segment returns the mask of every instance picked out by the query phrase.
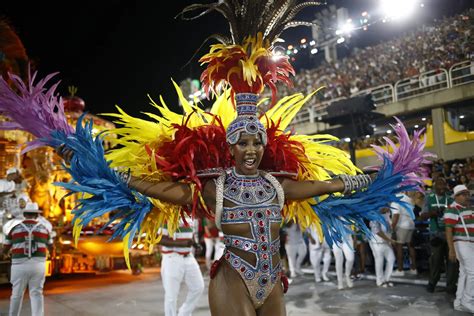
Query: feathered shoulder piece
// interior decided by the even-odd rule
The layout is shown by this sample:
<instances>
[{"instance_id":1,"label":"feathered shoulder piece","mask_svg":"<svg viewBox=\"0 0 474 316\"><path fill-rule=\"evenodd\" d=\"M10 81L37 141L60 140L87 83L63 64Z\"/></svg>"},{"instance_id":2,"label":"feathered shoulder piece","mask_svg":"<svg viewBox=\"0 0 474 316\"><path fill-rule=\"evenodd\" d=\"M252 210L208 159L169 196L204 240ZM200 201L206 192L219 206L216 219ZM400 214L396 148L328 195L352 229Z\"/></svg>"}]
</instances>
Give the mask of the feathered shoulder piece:
<instances>
[{"instance_id":1,"label":"feathered shoulder piece","mask_svg":"<svg viewBox=\"0 0 474 316\"><path fill-rule=\"evenodd\" d=\"M207 64L207 67L200 77L208 97L211 92L218 94L224 89L231 85L233 93L249 93L260 94L267 85L272 91L272 105L276 100L276 83L280 81L290 86L292 85L288 75L296 73L288 60L288 56L278 55L273 52L273 46L283 31L289 28L299 26L311 26L312 22L299 21L295 20L297 14L306 7L320 5L320 2L304 2L300 3L296 0L285 0L281 1L267 0L252 1L240 0L222 0L215 3L207 4L193 4L186 7L179 15L184 19L193 20L210 12L216 11L223 15L228 22L231 35L213 34L208 39L216 39L220 44L212 45L210 51L199 60L203 64ZM196 15L188 17L189 12L201 11Z\"/></svg>"}]
</instances>

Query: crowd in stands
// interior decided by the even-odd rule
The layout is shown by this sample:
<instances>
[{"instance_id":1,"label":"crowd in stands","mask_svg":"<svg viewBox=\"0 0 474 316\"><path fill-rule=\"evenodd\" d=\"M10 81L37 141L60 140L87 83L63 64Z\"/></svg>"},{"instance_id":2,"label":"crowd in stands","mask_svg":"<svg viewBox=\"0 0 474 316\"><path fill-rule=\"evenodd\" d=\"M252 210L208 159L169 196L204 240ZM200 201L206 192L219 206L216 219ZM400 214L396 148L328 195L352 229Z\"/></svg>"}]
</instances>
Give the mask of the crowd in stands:
<instances>
[{"instance_id":1,"label":"crowd in stands","mask_svg":"<svg viewBox=\"0 0 474 316\"><path fill-rule=\"evenodd\" d=\"M473 59L474 53L474 43L471 39L474 15L474 9L470 9L464 13L434 21L432 25L426 25L389 41L382 42L378 45L354 49L350 56L334 62L324 62L316 68L301 70L294 78L294 88L289 88L283 85L279 86L279 96L285 96L299 92L308 94L320 87L325 86L324 90L315 97L320 101L329 100L344 97L348 97L366 89L384 84L394 84L396 81L418 75L424 72L442 68L447 69L457 62ZM426 78L425 85L432 85L443 78L439 75Z\"/></svg>"}]
</instances>

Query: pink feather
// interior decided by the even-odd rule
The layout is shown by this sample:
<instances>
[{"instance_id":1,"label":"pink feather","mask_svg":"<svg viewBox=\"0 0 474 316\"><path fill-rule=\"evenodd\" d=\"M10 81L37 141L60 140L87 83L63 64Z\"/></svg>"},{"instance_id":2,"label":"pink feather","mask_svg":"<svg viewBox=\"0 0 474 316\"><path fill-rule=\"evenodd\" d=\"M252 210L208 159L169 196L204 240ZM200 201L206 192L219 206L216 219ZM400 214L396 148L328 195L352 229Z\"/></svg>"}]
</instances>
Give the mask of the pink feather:
<instances>
[{"instance_id":1,"label":"pink feather","mask_svg":"<svg viewBox=\"0 0 474 316\"><path fill-rule=\"evenodd\" d=\"M372 145L379 159L382 161L384 156L388 157L389 160L393 162L394 169L393 173L400 173L404 175L404 180L401 185L417 185L421 187L423 181L428 179L429 170L427 165L431 163L430 159L437 156L424 150L426 139L426 134L422 140L421 135L424 131L424 129L415 131L411 140L403 123L396 117L394 117L397 122L396 125L390 124L395 132L398 142L398 146L386 136L384 139L387 143L387 147L391 147L392 151L390 154L389 150L376 145ZM377 169L380 167L372 167L370 169Z\"/></svg>"}]
</instances>

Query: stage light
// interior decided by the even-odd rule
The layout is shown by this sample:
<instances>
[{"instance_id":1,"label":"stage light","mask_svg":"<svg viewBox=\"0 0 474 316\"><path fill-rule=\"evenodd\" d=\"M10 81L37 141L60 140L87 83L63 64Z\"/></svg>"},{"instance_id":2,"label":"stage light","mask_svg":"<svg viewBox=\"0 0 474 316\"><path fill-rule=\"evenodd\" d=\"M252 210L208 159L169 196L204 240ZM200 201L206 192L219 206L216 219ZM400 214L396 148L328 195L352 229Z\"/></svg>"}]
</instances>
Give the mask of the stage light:
<instances>
[{"instance_id":1,"label":"stage light","mask_svg":"<svg viewBox=\"0 0 474 316\"><path fill-rule=\"evenodd\" d=\"M297 48L296 50L295 48L293 51L294 54L297 54L298 52Z\"/></svg>"},{"instance_id":2,"label":"stage light","mask_svg":"<svg viewBox=\"0 0 474 316\"><path fill-rule=\"evenodd\" d=\"M343 139L345 142L349 143L351 140L351 138L347 137Z\"/></svg>"},{"instance_id":3,"label":"stage light","mask_svg":"<svg viewBox=\"0 0 474 316\"><path fill-rule=\"evenodd\" d=\"M306 39L304 38L300 40L301 45L302 44L306 43Z\"/></svg>"},{"instance_id":4,"label":"stage light","mask_svg":"<svg viewBox=\"0 0 474 316\"><path fill-rule=\"evenodd\" d=\"M336 35L347 34L347 35L349 34L355 29L353 23L352 25L352 20L349 19L344 25L340 26L340 28L336 31Z\"/></svg>"},{"instance_id":5,"label":"stage light","mask_svg":"<svg viewBox=\"0 0 474 316\"><path fill-rule=\"evenodd\" d=\"M426 121L426 118L424 117L420 120L425 121Z\"/></svg>"},{"instance_id":6,"label":"stage light","mask_svg":"<svg viewBox=\"0 0 474 316\"><path fill-rule=\"evenodd\" d=\"M339 37L341 38L337 39L337 44L340 44L344 42L345 40L345 38L343 37Z\"/></svg>"},{"instance_id":7,"label":"stage light","mask_svg":"<svg viewBox=\"0 0 474 316\"><path fill-rule=\"evenodd\" d=\"M396 19L400 19L409 17L415 10L418 5L418 0L401 0L397 1L389 0L380 0L380 8L383 16L387 18Z\"/></svg>"},{"instance_id":8,"label":"stage light","mask_svg":"<svg viewBox=\"0 0 474 316\"><path fill-rule=\"evenodd\" d=\"M460 115L459 117L460 119L464 119L465 116L464 115Z\"/></svg>"},{"instance_id":9,"label":"stage light","mask_svg":"<svg viewBox=\"0 0 474 316\"><path fill-rule=\"evenodd\" d=\"M312 41L311 40L309 44L311 45L309 46L313 46L317 43L313 40Z\"/></svg>"},{"instance_id":10,"label":"stage light","mask_svg":"<svg viewBox=\"0 0 474 316\"><path fill-rule=\"evenodd\" d=\"M414 125L414 128L419 128L419 125Z\"/></svg>"},{"instance_id":11,"label":"stage light","mask_svg":"<svg viewBox=\"0 0 474 316\"><path fill-rule=\"evenodd\" d=\"M317 48L313 48L312 50L311 48L311 54L315 54L319 51L318 50Z\"/></svg>"},{"instance_id":12,"label":"stage light","mask_svg":"<svg viewBox=\"0 0 474 316\"><path fill-rule=\"evenodd\" d=\"M386 132L387 134L391 134L393 132L391 130L387 130Z\"/></svg>"}]
</instances>

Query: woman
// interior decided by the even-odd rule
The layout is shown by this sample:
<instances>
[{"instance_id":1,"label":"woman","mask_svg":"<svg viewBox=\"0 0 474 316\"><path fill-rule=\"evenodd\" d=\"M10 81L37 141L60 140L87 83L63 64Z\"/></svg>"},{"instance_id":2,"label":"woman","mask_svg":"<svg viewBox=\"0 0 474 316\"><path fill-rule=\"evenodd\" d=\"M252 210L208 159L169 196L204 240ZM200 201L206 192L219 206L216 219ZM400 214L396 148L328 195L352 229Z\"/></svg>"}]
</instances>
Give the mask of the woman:
<instances>
[{"instance_id":1,"label":"woman","mask_svg":"<svg viewBox=\"0 0 474 316\"><path fill-rule=\"evenodd\" d=\"M255 112L251 115L240 115L228 126L227 133L231 154L235 162L234 167L224 171L215 181L206 181L201 195L209 209L215 210L216 224L224 233L225 252L215 275L211 275L209 290L209 300L212 315L252 315L256 312L260 315L285 315L285 305L283 299L283 287L281 283L281 266L279 252L279 231L282 218L281 211L286 200L302 200L321 195L337 192L344 192L347 188L340 178L327 181L297 181L282 177L276 178L258 168L264 154L266 135L265 129L260 125L252 133L248 133L255 122ZM188 184L173 182L154 183L132 176L129 182L130 187L150 197L174 204L189 205L193 203L193 196L191 188ZM371 179L366 175L352 176L366 186ZM249 98L248 94L237 94L237 112L240 104Z\"/></svg>"},{"instance_id":2,"label":"woman","mask_svg":"<svg viewBox=\"0 0 474 316\"><path fill-rule=\"evenodd\" d=\"M263 156L267 137L265 128L256 119L256 95L236 94L238 117L227 127L227 139L234 162L234 167L225 170L213 181L205 182L202 192L203 199L207 207L214 212L217 227L223 231L226 248L216 271L211 271L211 281L209 287L209 302L212 315L286 315L283 297L284 289L281 280L281 266L279 252L279 231L282 220L281 211L285 202L291 200L303 200L316 196L338 192L347 192L350 179L353 190L359 190L369 185L370 177L366 175L345 176L327 181L297 181L284 177L276 177L258 169ZM161 201L179 205L193 205L193 194L191 185L179 182L152 182L136 177L131 176L127 181L130 188ZM68 161L73 153L67 150L62 154Z\"/></svg>"}]
</instances>

